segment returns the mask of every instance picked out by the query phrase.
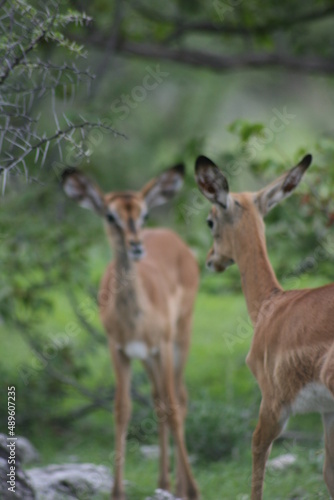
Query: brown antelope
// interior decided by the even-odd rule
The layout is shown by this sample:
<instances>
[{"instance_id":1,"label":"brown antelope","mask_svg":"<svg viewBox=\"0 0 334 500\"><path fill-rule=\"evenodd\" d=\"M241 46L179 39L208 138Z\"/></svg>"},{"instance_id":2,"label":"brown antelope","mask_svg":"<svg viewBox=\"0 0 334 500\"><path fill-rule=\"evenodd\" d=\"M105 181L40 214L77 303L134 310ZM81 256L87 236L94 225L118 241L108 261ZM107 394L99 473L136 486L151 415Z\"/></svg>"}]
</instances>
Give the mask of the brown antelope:
<instances>
[{"instance_id":1,"label":"brown antelope","mask_svg":"<svg viewBox=\"0 0 334 500\"><path fill-rule=\"evenodd\" d=\"M169 491L168 462L168 433L169 427L176 443L177 457L177 477L176 494L185 499L197 500L199 495L190 467L184 439L184 421L186 413L186 391L183 379L183 373L190 343L193 307L198 285L198 267L192 252L173 231L165 229L142 229L149 210L169 200L183 185L184 165L177 165L149 182L138 192L129 191L104 194L94 183L78 170L68 169L63 173L63 187L67 195L84 207L93 210L103 218L114 255L114 261L109 264L102 280L99 293L100 316L107 334L116 378L115 415L115 451L113 500L122 500L126 498L123 486L123 470L127 429L131 411L130 389L131 359L141 359L152 383L152 392L159 428L160 452L160 470L159 487Z\"/></svg>"},{"instance_id":2,"label":"brown antelope","mask_svg":"<svg viewBox=\"0 0 334 500\"><path fill-rule=\"evenodd\" d=\"M207 266L217 272L222 272L234 262L238 265L249 314L254 327L254 336L246 362L258 382L262 395L259 418L252 442L253 465L252 480L252 500L260 500L262 496L265 466L273 442L281 432L291 414L299 413L318 412L322 414L325 437L325 453L324 476L330 494L334 497L334 284L315 289L284 291L278 282L267 255L263 217L279 202L289 196L297 186L312 160L311 155L306 155L300 163L268 186L258 192L230 193L226 178L212 161L202 155L197 159L195 170L196 180L200 190L213 205L207 222L212 231L214 243L207 257Z\"/></svg>"}]
</instances>

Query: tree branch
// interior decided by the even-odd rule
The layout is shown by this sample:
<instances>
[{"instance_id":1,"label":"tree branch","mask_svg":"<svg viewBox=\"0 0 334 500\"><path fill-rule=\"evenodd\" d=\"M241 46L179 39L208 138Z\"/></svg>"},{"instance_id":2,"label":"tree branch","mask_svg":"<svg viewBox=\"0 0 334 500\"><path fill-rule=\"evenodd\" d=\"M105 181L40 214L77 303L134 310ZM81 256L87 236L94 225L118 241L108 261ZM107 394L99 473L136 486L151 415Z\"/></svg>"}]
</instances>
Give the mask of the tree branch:
<instances>
[{"instance_id":1,"label":"tree branch","mask_svg":"<svg viewBox=\"0 0 334 500\"><path fill-rule=\"evenodd\" d=\"M127 136L117 131L108 125L106 125L102 122L91 122L84 120L80 123L76 124L72 124L67 120L70 125L66 128L57 130L57 132L51 136L46 137L42 137L39 141L25 148L24 152L20 156L16 158L10 156L8 162L6 166L0 164L0 174L3 173L3 188L2 192L4 193L5 188L6 184L6 176L8 172L21 163L24 163L26 157L33 152L40 150L41 147L44 146L48 147L51 142L55 141L59 141L70 134L72 134L77 130L89 129L96 128L107 130L111 132L115 135L127 139ZM44 158L46 155L44 151Z\"/></svg>"},{"instance_id":2,"label":"tree branch","mask_svg":"<svg viewBox=\"0 0 334 500\"><path fill-rule=\"evenodd\" d=\"M65 385L71 386L73 388L83 396L98 405L104 407L104 398L101 397L102 390L96 391L92 391L79 383L73 378L61 372L53 366L53 364L47 359L43 355L40 351L40 346L31 333L31 330L26 323L15 319L14 323L16 327L23 336L26 341L31 349L41 357L45 362L44 368L49 374L60 382ZM97 398L96 394L100 394Z\"/></svg>"},{"instance_id":3,"label":"tree branch","mask_svg":"<svg viewBox=\"0 0 334 500\"><path fill-rule=\"evenodd\" d=\"M295 17L290 16L288 17L270 19L265 22L248 26L244 24L215 22L210 20L198 21L188 21L182 18L174 16L164 16L159 12L148 8L141 4L138 3L134 4L130 4L132 8L145 18L159 23L170 24L174 26L177 34L182 35L186 32L195 32L216 34L239 35L253 34L256 35L264 35L279 30L286 30L296 25L311 22L325 18L334 14L334 5L331 5L300 14Z\"/></svg>"},{"instance_id":4,"label":"tree branch","mask_svg":"<svg viewBox=\"0 0 334 500\"><path fill-rule=\"evenodd\" d=\"M22 51L20 55L16 56L10 65L7 61L7 66L3 73L0 76L0 84L1 86L4 82L9 76L15 67L19 65L21 61L25 59L28 53L30 52L45 38L46 32L44 29L41 34L33 40L31 42L28 47L27 47Z\"/></svg>"},{"instance_id":5,"label":"tree branch","mask_svg":"<svg viewBox=\"0 0 334 500\"><path fill-rule=\"evenodd\" d=\"M68 125L70 126L65 129L59 130L52 136L45 138L41 139L39 142L32 146L32 150L40 147L46 143L60 138L73 131L74 130L86 128L99 128L107 130L118 136L123 137L125 140L128 137L123 134L118 132L111 127L99 122L93 123L95 122L82 121L81 123Z\"/></svg>"},{"instance_id":6,"label":"tree branch","mask_svg":"<svg viewBox=\"0 0 334 500\"><path fill-rule=\"evenodd\" d=\"M202 51L183 49L174 49L157 44L150 44L131 42L126 41L118 47L118 51L124 55L135 56L152 59L160 60L167 60L192 66L205 68L220 72L224 71L242 69L254 69L282 67L296 72L307 73L320 73L329 75L334 73L334 60L319 57L309 56L303 57L277 53L249 53L237 55L221 55ZM102 47L103 43L98 43Z\"/></svg>"},{"instance_id":7,"label":"tree branch","mask_svg":"<svg viewBox=\"0 0 334 500\"><path fill-rule=\"evenodd\" d=\"M79 322L84 328L97 342L101 344L106 345L106 336L104 335L91 324L87 320L84 315L80 312L80 308L77 300L73 292L68 288L67 294L69 301L76 316Z\"/></svg>"},{"instance_id":8,"label":"tree branch","mask_svg":"<svg viewBox=\"0 0 334 500\"><path fill-rule=\"evenodd\" d=\"M159 62L166 60L191 66L205 68L219 72L234 70L275 68L282 68L301 73L313 73L329 75L334 74L334 59L319 57L311 55L301 56L296 56L285 53L271 52L248 53L228 55L221 55L218 53L196 50L180 48L174 48L158 43L152 43L134 42L122 39L116 47L116 52L126 56L134 56L149 59L155 59ZM78 42L84 42L103 50L106 50L107 37L106 37L95 31L90 30L85 36L71 35L67 36Z\"/></svg>"},{"instance_id":9,"label":"tree branch","mask_svg":"<svg viewBox=\"0 0 334 500\"><path fill-rule=\"evenodd\" d=\"M109 412L112 410L115 393L115 389L113 385L96 387L92 390L84 386L71 376L65 374L55 367L53 363L42 354L39 343L31 331L31 327L24 322L15 319L14 324L32 350L36 353L45 361L44 370L54 379L62 384L70 387L89 401L86 405L75 409L69 414L57 417L52 420L60 422L80 418L97 409L103 409ZM136 387L131 386L131 396L133 400L147 407L152 407L149 398L139 392Z\"/></svg>"}]
</instances>

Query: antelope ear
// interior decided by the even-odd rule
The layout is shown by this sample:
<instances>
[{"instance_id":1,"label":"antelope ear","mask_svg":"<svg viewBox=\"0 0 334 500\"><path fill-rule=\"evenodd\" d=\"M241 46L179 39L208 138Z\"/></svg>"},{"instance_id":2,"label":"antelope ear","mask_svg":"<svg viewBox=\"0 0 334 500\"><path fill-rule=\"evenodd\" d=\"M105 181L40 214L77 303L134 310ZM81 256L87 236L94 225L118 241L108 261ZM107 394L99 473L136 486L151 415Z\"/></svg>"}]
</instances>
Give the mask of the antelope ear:
<instances>
[{"instance_id":1,"label":"antelope ear","mask_svg":"<svg viewBox=\"0 0 334 500\"><path fill-rule=\"evenodd\" d=\"M175 196L175 195L181 188L183 184L185 172L185 168L183 164L178 164L175 166L166 170L158 177L150 181L142 188L141 193L149 210L156 206L162 205Z\"/></svg>"},{"instance_id":2,"label":"antelope ear","mask_svg":"<svg viewBox=\"0 0 334 500\"><path fill-rule=\"evenodd\" d=\"M304 174L312 162L312 155L308 154L293 168L270 184L255 194L255 201L262 215L264 216L281 201L291 195L300 182Z\"/></svg>"},{"instance_id":3,"label":"antelope ear","mask_svg":"<svg viewBox=\"0 0 334 500\"><path fill-rule=\"evenodd\" d=\"M100 215L104 215L105 209L104 196L101 190L84 174L80 171L74 168L66 168L62 174L62 186L67 196L77 202L80 206L94 211Z\"/></svg>"},{"instance_id":4,"label":"antelope ear","mask_svg":"<svg viewBox=\"0 0 334 500\"><path fill-rule=\"evenodd\" d=\"M215 164L208 158L204 156L199 156L196 161L195 166L195 178L199 188L202 193L211 203L219 205L225 209L228 208L229 200L229 188L227 180L223 174Z\"/></svg>"}]
</instances>

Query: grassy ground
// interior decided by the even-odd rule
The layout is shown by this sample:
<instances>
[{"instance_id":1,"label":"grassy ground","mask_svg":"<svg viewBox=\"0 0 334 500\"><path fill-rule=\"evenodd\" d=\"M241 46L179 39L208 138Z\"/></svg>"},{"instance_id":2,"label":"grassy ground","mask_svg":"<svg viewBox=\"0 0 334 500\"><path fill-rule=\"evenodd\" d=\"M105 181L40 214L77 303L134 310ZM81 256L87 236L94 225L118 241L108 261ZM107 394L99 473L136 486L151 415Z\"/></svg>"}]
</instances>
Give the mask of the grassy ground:
<instances>
[{"instance_id":1,"label":"grassy ground","mask_svg":"<svg viewBox=\"0 0 334 500\"><path fill-rule=\"evenodd\" d=\"M195 459L193 466L195 476L202 492L202 500L245 500L249 498L251 465L250 444L252 431L255 425L260 396L256 383L245 365L245 359L251 339L252 331L248 320L244 299L241 294L228 294L220 295L201 292L197 299L192 346L186 373L190 402L187 423L187 440L190 453ZM297 463L283 471L267 471L264 499L270 500L329 498L322 479L323 446L321 436L320 418L314 415L292 419L289 428L310 432L314 441L287 441L276 443L273 448L272 457L288 452L297 455ZM100 411L78 422L66 429L38 429L30 437L42 454L43 463L60 463L70 461L87 461L112 467L113 431L112 416L104 411ZM156 460L143 459L136 438L132 438L126 461L127 492L129 500L142 500L153 493L158 478L158 465ZM96 371L107 370L106 376L112 377L107 351L99 350L87 354L95 359L92 364ZM140 444L156 442L155 430L147 430L141 433ZM142 410L135 405L131 434L135 435L134 429L143 424L138 416ZM134 371L138 375L143 371L137 364ZM149 385L143 384L142 389L148 393ZM60 307L64 312L64 303Z\"/></svg>"},{"instance_id":2,"label":"grassy ground","mask_svg":"<svg viewBox=\"0 0 334 500\"><path fill-rule=\"evenodd\" d=\"M328 494L322 479L322 464L323 456L321 447L307 447L295 445L288 449L297 456L297 462L284 471L275 471L268 469L266 477L264 495L264 500L284 500L291 499L300 500L329 499ZM201 491L203 500L249 500L250 488L251 457L249 447L242 450L232 459L208 463L194 463L193 471ZM44 441L43 448L44 458L48 461L59 463L66 461L78 459L83 462L93 462L110 466L110 455L109 440L104 439L105 434L102 429L100 434L88 434L80 440L65 440L61 438L55 443L53 438ZM143 500L148 496L152 495L158 476L158 465L156 461L144 460L138 450L128 453L126 465L127 492L129 500ZM276 444L273 451L272 456L277 456L286 452L286 445Z\"/></svg>"}]
</instances>

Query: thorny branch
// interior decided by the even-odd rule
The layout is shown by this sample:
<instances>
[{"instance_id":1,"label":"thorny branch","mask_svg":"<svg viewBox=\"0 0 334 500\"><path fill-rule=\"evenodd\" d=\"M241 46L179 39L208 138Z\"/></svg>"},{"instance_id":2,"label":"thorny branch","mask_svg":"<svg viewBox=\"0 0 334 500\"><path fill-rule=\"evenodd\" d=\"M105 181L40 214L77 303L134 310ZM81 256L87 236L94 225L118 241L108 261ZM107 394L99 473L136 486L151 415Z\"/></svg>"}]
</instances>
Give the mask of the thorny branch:
<instances>
[{"instance_id":1,"label":"thorny branch","mask_svg":"<svg viewBox=\"0 0 334 500\"><path fill-rule=\"evenodd\" d=\"M88 68L82 69L73 63L56 64L50 60L45 60L39 51L42 42L47 43L50 47L59 46L66 49L70 57L85 57L82 46L64 36L62 30L71 23L85 25L91 20L86 15L73 12L66 14L60 12L58 3L50 0L36 7L21 0L13 0L10 4L5 1L1 2L2 11L0 18L0 69L0 171L2 178L2 192L4 193L9 175L25 175L27 181L31 180L31 170L34 164L42 168L53 144L58 146L59 155L62 160L62 143L68 143L77 158L85 157L88 153L85 143L88 131L94 128L106 130L117 136L126 137L119 133L108 123L98 120L91 121L80 116L75 120L69 120L65 113L59 118L57 114L57 100L62 99L64 104L73 101L78 84L85 83L89 86L94 77ZM46 106L40 107L41 98L51 100L51 110L53 121L44 116L48 111ZM42 118L45 125L41 132ZM38 110L43 109L43 115Z\"/></svg>"}]
</instances>

